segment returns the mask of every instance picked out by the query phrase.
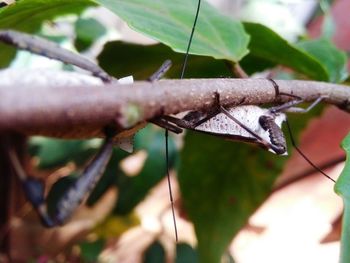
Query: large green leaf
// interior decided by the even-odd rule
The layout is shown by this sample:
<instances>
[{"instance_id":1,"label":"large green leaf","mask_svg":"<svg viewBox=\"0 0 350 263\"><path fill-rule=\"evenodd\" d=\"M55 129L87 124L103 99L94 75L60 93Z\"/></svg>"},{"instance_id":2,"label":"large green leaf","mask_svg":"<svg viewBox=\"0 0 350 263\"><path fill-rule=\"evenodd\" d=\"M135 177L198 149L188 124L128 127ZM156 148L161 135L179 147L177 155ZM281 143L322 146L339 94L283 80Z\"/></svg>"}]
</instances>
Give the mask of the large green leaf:
<instances>
[{"instance_id":1,"label":"large green leaf","mask_svg":"<svg viewBox=\"0 0 350 263\"><path fill-rule=\"evenodd\" d=\"M344 213L342 221L341 246L340 257L340 263L345 263L350 262L350 203L350 157L349 159L350 153L350 132L342 142L342 146L345 151L347 155L345 166L335 186L335 192L342 197L344 205Z\"/></svg>"},{"instance_id":2,"label":"large green leaf","mask_svg":"<svg viewBox=\"0 0 350 263\"><path fill-rule=\"evenodd\" d=\"M279 158L285 159L251 146L240 143L229 142L222 139L206 135L195 134L191 132L186 135L185 146L181 156L181 167L179 173L179 180L185 206L188 213L195 226L198 243L199 262L220 262L221 257L232 238L246 223L248 218L263 201L271 190L272 184L282 167Z\"/></svg>"},{"instance_id":3,"label":"large green leaf","mask_svg":"<svg viewBox=\"0 0 350 263\"><path fill-rule=\"evenodd\" d=\"M196 0L175 0L171 1L165 0L95 0L99 3L112 11L128 23L131 28L165 44L169 46L175 51L184 53L186 50L193 23L198 1ZM202 3L190 53L209 56L219 59L225 59L236 62L248 53L247 47L249 38L245 32L241 23L224 16L206 2L202 0Z\"/></svg>"},{"instance_id":4,"label":"large green leaf","mask_svg":"<svg viewBox=\"0 0 350 263\"><path fill-rule=\"evenodd\" d=\"M251 36L251 40L249 46L250 53L247 57L254 68L264 69L265 63L267 67L272 65L268 63L286 66L311 78L317 80L323 80L325 81L329 79L327 72L320 62L315 58L309 54L295 46L289 43L272 30L260 24L246 22L244 25L246 31ZM243 60L243 65L248 68L251 66ZM256 63L262 64L261 68L257 67Z\"/></svg>"},{"instance_id":5,"label":"large green leaf","mask_svg":"<svg viewBox=\"0 0 350 263\"><path fill-rule=\"evenodd\" d=\"M181 70L181 65L183 61L183 54L176 53L166 46L162 44L144 46L117 41L107 43L98 58L99 63L108 73L117 77L118 78L132 74L136 80L142 80L146 79L153 74L166 59L170 59L173 64L166 76L172 78L179 78ZM210 57L196 56L191 56L189 59L189 64L185 75L189 78L202 77L228 77L232 75L222 60L216 60Z\"/></svg>"},{"instance_id":6,"label":"large green leaf","mask_svg":"<svg viewBox=\"0 0 350 263\"><path fill-rule=\"evenodd\" d=\"M298 47L299 47L307 52L320 62L327 72L329 77L328 81L335 82L339 82L343 81L348 77L347 66L347 58L346 53L338 49L330 40L324 38L320 38L322 39L303 41L298 43Z\"/></svg>"},{"instance_id":7,"label":"large green leaf","mask_svg":"<svg viewBox=\"0 0 350 263\"><path fill-rule=\"evenodd\" d=\"M15 2L16 3L0 9L0 29L13 29L30 33L33 33L39 30L43 22L50 20L58 16L68 14L78 14L87 7L94 5L92 1L88 0L77 0L73 1L67 0L23 0ZM14 56L15 52L13 48L0 44L0 67L5 67Z\"/></svg>"}]
</instances>

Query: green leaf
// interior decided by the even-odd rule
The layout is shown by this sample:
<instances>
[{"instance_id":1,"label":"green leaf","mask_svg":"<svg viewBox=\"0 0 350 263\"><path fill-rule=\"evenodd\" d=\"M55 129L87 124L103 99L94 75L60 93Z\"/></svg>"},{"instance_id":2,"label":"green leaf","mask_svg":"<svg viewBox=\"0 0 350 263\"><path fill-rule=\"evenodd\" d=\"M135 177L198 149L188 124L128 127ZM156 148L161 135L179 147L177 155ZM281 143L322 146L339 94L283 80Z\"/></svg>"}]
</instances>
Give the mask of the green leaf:
<instances>
[{"instance_id":1,"label":"green leaf","mask_svg":"<svg viewBox=\"0 0 350 263\"><path fill-rule=\"evenodd\" d=\"M176 245L176 258L175 263L189 263L189 262L193 263L197 263L198 261L198 257L197 252L188 244L184 243L180 243Z\"/></svg>"},{"instance_id":2,"label":"green leaf","mask_svg":"<svg viewBox=\"0 0 350 263\"><path fill-rule=\"evenodd\" d=\"M93 44L96 39L100 37L106 33L106 30L104 26L96 20L92 18L84 19L85 18L81 18L76 21L75 26L76 37L75 42L75 47L76 45L78 51L83 51L87 49Z\"/></svg>"},{"instance_id":3,"label":"green leaf","mask_svg":"<svg viewBox=\"0 0 350 263\"><path fill-rule=\"evenodd\" d=\"M321 64L326 70L329 77L328 81L335 82L340 82L346 79L348 75L347 68L347 58L346 53L336 48L334 44L329 40L324 38L320 38L322 39L303 41L298 43L298 47L299 47L307 52L321 63Z\"/></svg>"},{"instance_id":4,"label":"green leaf","mask_svg":"<svg viewBox=\"0 0 350 263\"><path fill-rule=\"evenodd\" d=\"M43 22L49 19L52 19L60 15L76 13L80 13L82 11L87 7L93 5L92 1L86 0L77 0L73 1L67 0L21 0L12 5L9 5L8 7L0 9L0 29L14 29L27 32L34 32L38 30Z\"/></svg>"},{"instance_id":5,"label":"green leaf","mask_svg":"<svg viewBox=\"0 0 350 263\"><path fill-rule=\"evenodd\" d=\"M342 142L342 146L345 151L347 155L344 169L343 170L335 185L335 192L343 198L344 208L342 223L341 243L340 258L340 263L345 263L350 262L350 248L349 250L350 244L350 157L349 159L350 153L350 132Z\"/></svg>"},{"instance_id":6,"label":"green leaf","mask_svg":"<svg viewBox=\"0 0 350 263\"><path fill-rule=\"evenodd\" d=\"M132 74L136 80L144 80L153 74L166 59L170 59L173 65L165 76L171 78L179 78L181 71L181 67L184 58L182 54L176 53L166 46L162 44L143 46L118 41L117 41L107 43L98 58L99 63L108 73L117 77L118 78ZM232 75L223 61L214 59L210 57L198 56L191 56L189 59L189 63L186 73L186 77L190 78L203 77L228 77Z\"/></svg>"},{"instance_id":7,"label":"green leaf","mask_svg":"<svg viewBox=\"0 0 350 263\"><path fill-rule=\"evenodd\" d=\"M184 53L186 51L195 16L198 0L175 0L171 1L165 0L95 0L99 3L109 9L127 22L130 27L139 32L144 34L169 46L175 51ZM241 23L224 16L206 2L202 0L200 12L190 52L192 54L211 56L218 59L225 59L236 62L248 53L247 44L248 46L249 37L245 32Z\"/></svg>"},{"instance_id":8,"label":"green leaf","mask_svg":"<svg viewBox=\"0 0 350 263\"><path fill-rule=\"evenodd\" d=\"M186 135L185 146L181 156L181 167L179 171L179 181L185 207L195 227L198 243L199 262L203 263L208 262L214 263L219 262L221 257L232 238L246 223L248 218L263 201L267 196L277 175L282 169L281 163L278 159L283 157L277 156L247 144L230 142L211 136L190 132Z\"/></svg>"},{"instance_id":9,"label":"green leaf","mask_svg":"<svg viewBox=\"0 0 350 263\"><path fill-rule=\"evenodd\" d=\"M151 244L149 248L145 251L143 262L146 263L162 263L166 262L165 255L165 251L162 245L159 241L155 241L155 242Z\"/></svg>"},{"instance_id":10,"label":"green leaf","mask_svg":"<svg viewBox=\"0 0 350 263\"><path fill-rule=\"evenodd\" d=\"M94 140L68 140L58 139L39 137L33 137L30 142L30 146L29 146L31 154L36 156L39 160L38 167L44 169L51 168L66 164L67 162L72 161L76 162L79 165L84 163L96 150L100 144L100 141Z\"/></svg>"},{"instance_id":11,"label":"green leaf","mask_svg":"<svg viewBox=\"0 0 350 263\"><path fill-rule=\"evenodd\" d=\"M86 7L94 5L92 1L88 0L77 0L73 1L67 0L22 0L16 2L16 3L0 9L0 29L12 29L29 33L33 33L39 30L43 22L50 20L58 16L68 14L77 14L84 10ZM14 57L15 53L14 49L0 43L0 68L7 66L11 59Z\"/></svg>"},{"instance_id":12,"label":"green leaf","mask_svg":"<svg viewBox=\"0 0 350 263\"><path fill-rule=\"evenodd\" d=\"M286 66L311 78L311 79L328 81L328 75L322 64L317 59L295 46L289 43L272 30L258 23L252 23L244 22L244 28L251 37L249 45L250 54L243 60L242 65L248 66L245 59L249 59L255 68L257 67L255 63L261 63L263 66L267 63L263 61ZM268 64L265 66L272 66Z\"/></svg>"},{"instance_id":13,"label":"green leaf","mask_svg":"<svg viewBox=\"0 0 350 263\"><path fill-rule=\"evenodd\" d=\"M84 260L84 262L98 262L98 257L102 251L104 247L106 242L102 239L99 239L93 242L81 242L79 246L80 246L81 251L81 255Z\"/></svg>"}]
</instances>

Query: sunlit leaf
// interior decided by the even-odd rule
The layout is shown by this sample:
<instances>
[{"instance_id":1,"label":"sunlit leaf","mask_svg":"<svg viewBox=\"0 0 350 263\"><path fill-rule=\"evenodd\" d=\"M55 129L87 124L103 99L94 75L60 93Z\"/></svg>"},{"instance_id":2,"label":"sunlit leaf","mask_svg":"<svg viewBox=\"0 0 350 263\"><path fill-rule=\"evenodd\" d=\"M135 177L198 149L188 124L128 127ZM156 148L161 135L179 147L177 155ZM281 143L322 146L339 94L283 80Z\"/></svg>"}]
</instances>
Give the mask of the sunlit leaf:
<instances>
[{"instance_id":1,"label":"sunlit leaf","mask_svg":"<svg viewBox=\"0 0 350 263\"><path fill-rule=\"evenodd\" d=\"M348 77L347 66L347 58L346 53L338 49L330 40L322 38L322 39L303 41L298 43L298 46L310 54L321 63L326 70L329 77L328 81L333 82L340 82L344 80Z\"/></svg>"},{"instance_id":2,"label":"sunlit leaf","mask_svg":"<svg viewBox=\"0 0 350 263\"><path fill-rule=\"evenodd\" d=\"M347 154L345 166L335 186L335 192L342 197L344 205L344 212L342 222L341 244L340 259L339 263L345 263L350 262L350 249L349 251L350 243L350 157L349 159L350 151L350 135L349 133L342 143L342 146L346 153Z\"/></svg>"},{"instance_id":3,"label":"sunlit leaf","mask_svg":"<svg viewBox=\"0 0 350 263\"><path fill-rule=\"evenodd\" d=\"M272 30L260 24L254 23L246 23L244 25L246 31L250 34L251 38L249 45L250 53L247 59L250 58L250 62L254 68L257 68L256 62L265 65L267 62L279 65L284 65L313 79L320 80L327 80L328 76L327 73L320 62L301 49L289 43ZM243 65L248 68L252 67L243 60ZM267 66L271 66L271 64L267 64ZM262 66L260 69L265 69Z\"/></svg>"},{"instance_id":4,"label":"sunlit leaf","mask_svg":"<svg viewBox=\"0 0 350 263\"><path fill-rule=\"evenodd\" d=\"M100 4L109 9L127 22L129 26L139 32L144 34L169 46L175 51L184 53L186 50L193 23L198 1L196 0L175 0L171 1L163 0L95 0ZM211 56L218 59L225 59L236 62L240 60L248 51L247 46L249 38L240 22L234 20L224 16L211 6L204 0L202 0L200 12L195 33L190 51L191 54L198 54L207 56Z\"/></svg>"}]
</instances>

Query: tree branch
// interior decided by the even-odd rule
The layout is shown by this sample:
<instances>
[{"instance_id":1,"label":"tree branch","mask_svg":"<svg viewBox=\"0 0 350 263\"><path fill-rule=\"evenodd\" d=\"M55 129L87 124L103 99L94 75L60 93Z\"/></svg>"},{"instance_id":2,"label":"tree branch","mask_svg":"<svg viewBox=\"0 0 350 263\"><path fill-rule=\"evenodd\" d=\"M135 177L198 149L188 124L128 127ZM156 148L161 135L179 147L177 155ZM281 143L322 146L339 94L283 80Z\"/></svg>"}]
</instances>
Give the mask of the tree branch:
<instances>
[{"instance_id":1,"label":"tree branch","mask_svg":"<svg viewBox=\"0 0 350 263\"><path fill-rule=\"evenodd\" d=\"M177 80L164 80L156 82L137 82L131 85L123 85L115 83L104 86L100 84L70 84L54 88L38 83L19 85L15 82L3 86L0 75L0 131L14 131L28 135L42 135L66 138L84 138L102 136L102 129L108 124L115 123L120 131L131 128L137 124L165 114L174 114L189 110L195 110L210 107L214 101L214 93L219 92L222 105L227 106L233 106L241 103L255 105L274 102L282 102L292 99L288 96L282 96L282 99L276 98L275 90L271 82L265 79L199 79ZM312 101L321 96L327 96L325 102L341 106L346 110L350 112L350 89L346 86L313 81L277 80L281 92L297 95L307 101Z\"/></svg>"}]
</instances>

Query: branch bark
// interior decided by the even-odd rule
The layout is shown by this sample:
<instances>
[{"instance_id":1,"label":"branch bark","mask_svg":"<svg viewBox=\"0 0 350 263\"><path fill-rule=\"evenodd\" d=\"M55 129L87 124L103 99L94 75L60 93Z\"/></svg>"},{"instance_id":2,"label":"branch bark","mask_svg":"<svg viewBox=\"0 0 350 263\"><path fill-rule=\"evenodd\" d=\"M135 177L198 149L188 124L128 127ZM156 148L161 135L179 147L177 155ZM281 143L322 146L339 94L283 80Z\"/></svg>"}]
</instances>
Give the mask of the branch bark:
<instances>
[{"instance_id":1,"label":"branch bark","mask_svg":"<svg viewBox=\"0 0 350 263\"><path fill-rule=\"evenodd\" d=\"M94 84L72 84L61 86L57 88L52 88L36 83L25 85L17 85L15 81L9 85L0 85L0 131L14 131L28 135L41 135L65 138L85 138L103 136L102 131L107 124L116 124L120 132L134 127L133 132L139 128L138 124L164 114L175 114L184 111L202 109L210 106L214 101L214 93L219 92L222 105L227 106L233 106L241 103L255 105L267 103L282 102L290 100L289 96L282 96L282 99L276 98L275 90L271 82L265 79L187 79L185 80L164 80L156 82L136 82L131 85L123 85L115 83L103 86ZM325 102L341 106L349 112L350 89L346 86L314 81L282 80L276 80L281 92L297 95L307 101L312 101L321 96L326 96Z\"/></svg>"}]
</instances>

